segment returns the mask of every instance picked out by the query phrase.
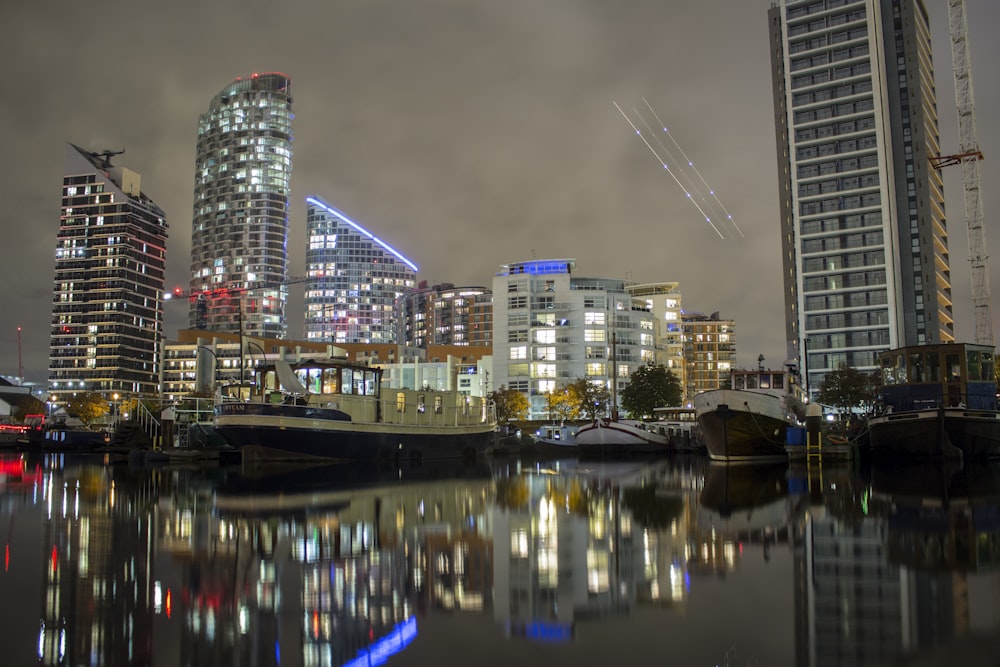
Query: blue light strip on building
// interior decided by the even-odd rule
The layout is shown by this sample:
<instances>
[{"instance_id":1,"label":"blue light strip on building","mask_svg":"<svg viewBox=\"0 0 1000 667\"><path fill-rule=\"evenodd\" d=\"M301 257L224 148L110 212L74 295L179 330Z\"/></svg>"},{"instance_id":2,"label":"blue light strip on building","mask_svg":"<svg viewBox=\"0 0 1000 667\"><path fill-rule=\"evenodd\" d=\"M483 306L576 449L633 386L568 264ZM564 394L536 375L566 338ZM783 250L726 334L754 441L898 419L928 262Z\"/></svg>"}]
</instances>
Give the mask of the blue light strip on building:
<instances>
[{"instance_id":1,"label":"blue light strip on building","mask_svg":"<svg viewBox=\"0 0 1000 667\"><path fill-rule=\"evenodd\" d=\"M339 219L348 224L364 235L370 238L401 261L417 272L418 268L416 265L386 243L358 224L354 222L339 212L318 199L314 197L307 197L305 202L313 204L322 208Z\"/></svg>"}]
</instances>

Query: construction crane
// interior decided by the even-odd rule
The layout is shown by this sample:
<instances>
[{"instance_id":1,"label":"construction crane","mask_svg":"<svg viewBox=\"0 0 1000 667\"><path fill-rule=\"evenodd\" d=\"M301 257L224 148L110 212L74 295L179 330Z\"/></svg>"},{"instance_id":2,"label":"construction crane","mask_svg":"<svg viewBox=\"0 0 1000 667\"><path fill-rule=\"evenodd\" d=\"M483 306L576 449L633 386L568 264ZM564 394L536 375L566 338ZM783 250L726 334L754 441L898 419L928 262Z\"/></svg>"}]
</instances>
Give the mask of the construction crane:
<instances>
[{"instance_id":1,"label":"construction crane","mask_svg":"<svg viewBox=\"0 0 1000 667\"><path fill-rule=\"evenodd\" d=\"M972 300L975 328L975 343L993 345L994 341L991 308L991 301L981 189L981 176L979 162L985 158L979 148L976 127L971 62L968 35L968 26L964 0L947 0L959 133L959 150L957 154L931 157L931 166L937 169L958 164L962 166L962 180L971 269Z\"/></svg>"},{"instance_id":2,"label":"construction crane","mask_svg":"<svg viewBox=\"0 0 1000 667\"><path fill-rule=\"evenodd\" d=\"M164 300L178 300L183 299L196 300L196 329L203 329L207 327L207 317L208 299L213 296L225 296L241 294L259 289L274 289L289 285L319 280L319 278L308 276L297 276L278 282L270 282L258 281L241 286L217 287L212 289L192 290L185 291L180 288L175 288L173 292L164 293Z\"/></svg>"}]
</instances>

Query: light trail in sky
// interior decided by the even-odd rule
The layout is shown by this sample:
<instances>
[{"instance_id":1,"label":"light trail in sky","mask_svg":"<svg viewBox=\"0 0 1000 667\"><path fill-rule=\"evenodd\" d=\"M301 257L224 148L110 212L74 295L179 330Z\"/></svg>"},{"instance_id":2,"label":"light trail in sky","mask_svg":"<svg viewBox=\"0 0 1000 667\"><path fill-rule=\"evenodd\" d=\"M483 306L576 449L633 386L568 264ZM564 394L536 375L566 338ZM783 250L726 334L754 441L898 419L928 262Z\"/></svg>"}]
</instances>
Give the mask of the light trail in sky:
<instances>
[{"instance_id":1,"label":"light trail in sky","mask_svg":"<svg viewBox=\"0 0 1000 667\"><path fill-rule=\"evenodd\" d=\"M613 101L615 107L639 137L642 142L659 162L685 194L686 198L692 203L720 238L725 239L725 235L716 223L722 224L727 220L742 238L742 232L715 193L698 171L645 99L642 99L684 160L677 158L671 150L659 137L659 133L653 130L648 121L633 107L634 116L656 143L660 150L653 146L633 120L622 109L617 102ZM688 166L693 173L697 175L697 179L685 169L684 165ZM707 191L707 196L701 189L702 184Z\"/></svg>"},{"instance_id":2,"label":"light trail in sky","mask_svg":"<svg viewBox=\"0 0 1000 667\"><path fill-rule=\"evenodd\" d=\"M642 100L660 127L680 153L684 161L694 172L703 186L707 189L709 193L723 213L726 219L733 227L740 236L744 238L744 234L722 202L697 168L674 138L658 115L648 102L644 96ZM656 136L659 142L658 133Z\"/></svg>"}]
</instances>

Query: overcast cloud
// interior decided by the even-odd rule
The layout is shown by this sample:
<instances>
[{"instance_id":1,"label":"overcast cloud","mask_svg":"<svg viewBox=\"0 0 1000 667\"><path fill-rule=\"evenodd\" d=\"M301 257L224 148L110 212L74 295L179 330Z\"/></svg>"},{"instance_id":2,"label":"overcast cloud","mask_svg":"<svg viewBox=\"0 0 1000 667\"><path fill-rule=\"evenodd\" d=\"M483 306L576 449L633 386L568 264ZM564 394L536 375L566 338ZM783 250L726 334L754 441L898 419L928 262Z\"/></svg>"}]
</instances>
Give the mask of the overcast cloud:
<instances>
[{"instance_id":1,"label":"overcast cloud","mask_svg":"<svg viewBox=\"0 0 1000 667\"><path fill-rule=\"evenodd\" d=\"M578 275L627 278L639 282L679 281L686 312L719 313L737 322L737 364L748 366L762 353L770 365L780 365L785 353L777 204L777 177L766 9L771 0L456 0L176 1L159 3L112 0L100 3L40 2L7 3L0 26L0 50L6 63L0 113L3 153L2 193L0 374L18 374L17 326L23 327L23 364L29 381L46 380L55 246L65 141L93 150L127 150L115 160L141 173L143 191L165 210L169 226L167 288L188 285L197 120L215 94L233 79L254 72L281 71L293 79L294 143L289 249L292 276L304 273L305 196L317 195L390 243L419 266L418 280L489 286L501 264L540 258L576 258ZM994 220L1000 212L993 158L1000 159L996 122L999 6L994 0L967 0L983 167L987 238L1000 245ZM720 239L613 107L640 108L646 97L744 232ZM958 170L945 175L958 338L973 339L966 235ZM926 0L934 32L943 152L958 152L945 0ZM302 336L301 286L292 286L289 337ZM186 307L166 304L166 333L171 337L186 324Z\"/></svg>"}]
</instances>

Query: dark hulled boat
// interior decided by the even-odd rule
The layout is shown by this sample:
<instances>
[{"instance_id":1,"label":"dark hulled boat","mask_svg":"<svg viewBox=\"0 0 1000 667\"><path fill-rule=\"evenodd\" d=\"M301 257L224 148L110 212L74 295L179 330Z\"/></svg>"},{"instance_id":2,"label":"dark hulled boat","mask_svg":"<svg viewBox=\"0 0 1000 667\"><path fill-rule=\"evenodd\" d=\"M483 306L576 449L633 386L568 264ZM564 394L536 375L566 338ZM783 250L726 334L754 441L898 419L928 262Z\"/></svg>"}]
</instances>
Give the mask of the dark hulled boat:
<instances>
[{"instance_id":1,"label":"dark hulled boat","mask_svg":"<svg viewBox=\"0 0 1000 667\"><path fill-rule=\"evenodd\" d=\"M798 427L805 417L806 401L794 367L790 366L784 371L760 370L733 370L729 387L698 393L694 398L694 404L704 443L712 460L749 461L787 460L787 431L789 427Z\"/></svg>"},{"instance_id":2,"label":"dark hulled boat","mask_svg":"<svg viewBox=\"0 0 1000 667\"><path fill-rule=\"evenodd\" d=\"M262 368L254 391L248 400L223 400L216 406L215 431L246 458L263 459L310 459L407 461L458 457L473 458L484 453L493 442L496 425L495 408L489 399L465 395L456 391L390 389L381 387L381 369L334 358L290 363L279 360Z\"/></svg>"},{"instance_id":3,"label":"dark hulled boat","mask_svg":"<svg viewBox=\"0 0 1000 667\"><path fill-rule=\"evenodd\" d=\"M997 402L993 346L964 343L947 343L905 347L883 352L879 359L883 379L882 414L869 420L868 427L872 456L903 458L948 458L979 459L1000 457L1000 413Z\"/></svg>"}]
</instances>

